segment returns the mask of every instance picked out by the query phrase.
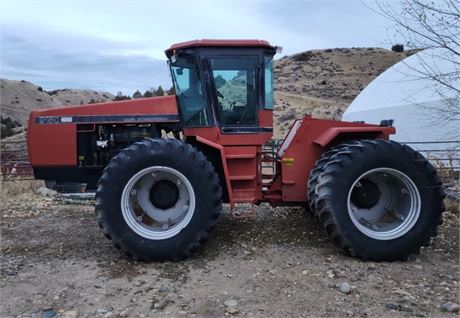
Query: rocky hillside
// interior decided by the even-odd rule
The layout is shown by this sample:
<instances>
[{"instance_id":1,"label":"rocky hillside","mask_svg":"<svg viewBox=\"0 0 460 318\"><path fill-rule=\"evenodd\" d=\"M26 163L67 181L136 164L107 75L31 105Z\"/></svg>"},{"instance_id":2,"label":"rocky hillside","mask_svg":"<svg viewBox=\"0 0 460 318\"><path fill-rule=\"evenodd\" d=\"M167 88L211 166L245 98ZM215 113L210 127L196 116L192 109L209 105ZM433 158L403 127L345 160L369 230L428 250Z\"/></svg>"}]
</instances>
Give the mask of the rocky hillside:
<instances>
[{"instance_id":1,"label":"rocky hillside","mask_svg":"<svg viewBox=\"0 0 460 318\"><path fill-rule=\"evenodd\" d=\"M284 57L275 62L275 93L276 97L275 114L275 138L282 138L287 132L293 120L309 113L315 117L324 118L340 119L343 112L351 102L367 84L385 70L411 53L397 53L379 48L334 48L336 49L314 50Z\"/></svg>"},{"instance_id":2,"label":"rocky hillside","mask_svg":"<svg viewBox=\"0 0 460 318\"><path fill-rule=\"evenodd\" d=\"M31 110L43 108L57 107L65 105L71 105L88 103L93 102L102 102L112 100L115 96L110 93L88 90L68 89L49 91L45 91L40 87L26 81L20 81L0 79L0 102L1 114L3 118L10 118L11 120L16 121L23 125L26 123L29 114Z\"/></svg>"}]
</instances>

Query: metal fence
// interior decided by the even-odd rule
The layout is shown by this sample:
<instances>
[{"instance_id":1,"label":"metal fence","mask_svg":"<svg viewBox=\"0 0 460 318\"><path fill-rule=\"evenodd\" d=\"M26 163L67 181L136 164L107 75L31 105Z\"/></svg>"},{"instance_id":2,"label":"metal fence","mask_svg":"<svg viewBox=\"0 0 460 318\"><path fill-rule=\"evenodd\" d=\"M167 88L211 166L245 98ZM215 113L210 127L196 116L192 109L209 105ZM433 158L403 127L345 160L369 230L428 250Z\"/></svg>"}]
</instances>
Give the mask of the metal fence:
<instances>
[{"instance_id":1,"label":"metal fence","mask_svg":"<svg viewBox=\"0 0 460 318\"><path fill-rule=\"evenodd\" d=\"M456 170L460 169L460 141L429 141L425 142L401 142L410 146L418 151L424 155L429 160L433 163L440 169L451 169Z\"/></svg>"},{"instance_id":2,"label":"metal fence","mask_svg":"<svg viewBox=\"0 0 460 318\"><path fill-rule=\"evenodd\" d=\"M31 165L29 161L27 150L27 145L25 141L2 141L0 144L0 169L2 181L10 181L33 180L33 170Z\"/></svg>"},{"instance_id":3,"label":"metal fence","mask_svg":"<svg viewBox=\"0 0 460 318\"><path fill-rule=\"evenodd\" d=\"M425 156L433 165L437 170L439 175L443 182L446 189L458 189L460 181L460 141L429 141L425 142L402 142L415 149ZM458 190L451 190L453 191L458 193Z\"/></svg>"}]
</instances>

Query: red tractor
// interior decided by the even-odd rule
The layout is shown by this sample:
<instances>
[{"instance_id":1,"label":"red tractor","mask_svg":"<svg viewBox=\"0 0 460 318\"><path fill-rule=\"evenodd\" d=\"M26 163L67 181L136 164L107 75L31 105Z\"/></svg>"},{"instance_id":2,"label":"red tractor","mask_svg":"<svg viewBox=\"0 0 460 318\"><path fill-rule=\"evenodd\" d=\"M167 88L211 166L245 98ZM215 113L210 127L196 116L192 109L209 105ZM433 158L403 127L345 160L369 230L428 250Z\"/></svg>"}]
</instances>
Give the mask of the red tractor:
<instances>
[{"instance_id":1,"label":"red tractor","mask_svg":"<svg viewBox=\"0 0 460 318\"><path fill-rule=\"evenodd\" d=\"M273 134L273 58L278 48L260 40L196 40L173 45L166 51L176 95L34 111L29 118L28 141L29 154L36 178L46 180L48 184L62 185L71 182L85 182L88 190L96 190L96 215L104 234L115 246L134 259L147 261L180 260L192 255L206 240L217 223L223 203L229 203L232 210L238 204L259 204L266 201L273 206L309 206L331 238L350 254L362 259L385 260L400 260L428 245L442 219L444 191L434 168L423 156L409 147L389 140L389 135L395 133L390 121L382 121L381 125L314 119L309 116L296 120L277 151L269 154L262 149ZM271 174L264 168L268 163L274 167Z\"/></svg>"}]
</instances>

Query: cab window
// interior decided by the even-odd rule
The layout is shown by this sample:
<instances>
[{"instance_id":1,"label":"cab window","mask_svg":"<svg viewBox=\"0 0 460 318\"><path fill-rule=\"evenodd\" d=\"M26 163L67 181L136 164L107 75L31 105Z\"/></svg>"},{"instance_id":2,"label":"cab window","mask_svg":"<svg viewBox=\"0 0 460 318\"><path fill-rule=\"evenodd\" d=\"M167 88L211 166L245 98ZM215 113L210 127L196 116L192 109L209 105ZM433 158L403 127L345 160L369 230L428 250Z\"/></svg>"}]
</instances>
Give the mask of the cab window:
<instances>
[{"instance_id":1,"label":"cab window","mask_svg":"<svg viewBox=\"0 0 460 318\"><path fill-rule=\"evenodd\" d=\"M241 58L210 58L210 65L218 102L218 112L222 126L255 126L257 123L257 78L257 57L245 57Z\"/></svg>"},{"instance_id":2,"label":"cab window","mask_svg":"<svg viewBox=\"0 0 460 318\"><path fill-rule=\"evenodd\" d=\"M273 86L274 88L273 81L274 77L273 76L273 57L271 56L265 56L264 59L264 100L265 98L264 108L272 110L274 106L274 91Z\"/></svg>"},{"instance_id":3,"label":"cab window","mask_svg":"<svg viewBox=\"0 0 460 318\"><path fill-rule=\"evenodd\" d=\"M171 64L171 72L177 99L178 101L181 118L182 123L186 126L191 126L195 127L204 126L209 126L209 116L206 101L203 93L203 89L199 71L196 62L195 56L182 56L177 58L175 62Z\"/></svg>"}]
</instances>

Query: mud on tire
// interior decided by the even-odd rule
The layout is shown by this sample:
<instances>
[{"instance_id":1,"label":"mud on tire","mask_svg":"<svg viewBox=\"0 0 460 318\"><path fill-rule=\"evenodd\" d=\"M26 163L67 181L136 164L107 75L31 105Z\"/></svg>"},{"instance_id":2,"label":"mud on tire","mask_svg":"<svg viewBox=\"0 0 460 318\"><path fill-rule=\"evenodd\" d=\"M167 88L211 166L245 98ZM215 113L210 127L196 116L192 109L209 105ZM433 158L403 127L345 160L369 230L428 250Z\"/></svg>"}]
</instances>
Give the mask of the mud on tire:
<instances>
[{"instance_id":1,"label":"mud on tire","mask_svg":"<svg viewBox=\"0 0 460 318\"><path fill-rule=\"evenodd\" d=\"M443 201L445 196L441 182L434 168L422 155L411 148L393 141L379 140L364 140L351 143L340 149L323 168L317 181L315 202L316 214L329 236L344 250L353 256L366 260L386 261L405 260L409 255L420 252L421 246L428 246L432 237L437 235L437 226L442 223L442 213L445 209ZM374 214L378 216L373 219Z\"/></svg>"},{"instance_id":2,"label":"mud on tire","mask_svg":"<svg viewBox=\"0 0 460 318\"><path fill-rule=\"evenodd\" d=\"M96 211L98 222L106 237L110 239L114 246L133 259L143 261L162 261L166 260L177 261L192 255L206 241L209 234L216 225L222 205L222 192L218 177L212 165L203 154L189 145L173 139L153 139L133 144L114 157L104 170L98 184L96 195ZM178 224L182 226L176 229L173 235L163 228L170 226L170 218L157 226L158 220L145 212L155 213L164 219L168 211L180 213L176 208L177 202L182 202L185 215ZM143 198L136 192L147 191ZM126 189L130 190L135 200L126 193ZM158 195L160 188L163 192L169 195ZM139 220L139 227L131 220ZM131 184L141 185L138 190ZM149 172L143 176L143 171ZM145 213L140 214L139 209ZM132 207L126 210L126 206Z\"/></svg>"}]
</instances>

